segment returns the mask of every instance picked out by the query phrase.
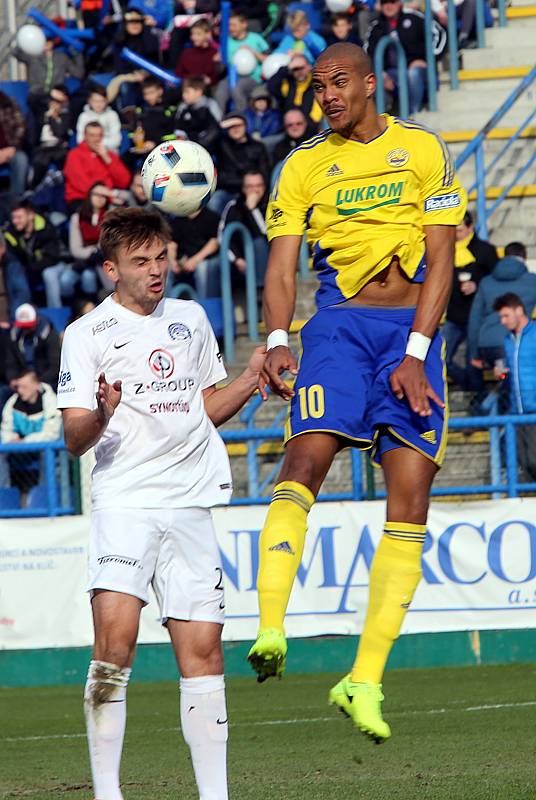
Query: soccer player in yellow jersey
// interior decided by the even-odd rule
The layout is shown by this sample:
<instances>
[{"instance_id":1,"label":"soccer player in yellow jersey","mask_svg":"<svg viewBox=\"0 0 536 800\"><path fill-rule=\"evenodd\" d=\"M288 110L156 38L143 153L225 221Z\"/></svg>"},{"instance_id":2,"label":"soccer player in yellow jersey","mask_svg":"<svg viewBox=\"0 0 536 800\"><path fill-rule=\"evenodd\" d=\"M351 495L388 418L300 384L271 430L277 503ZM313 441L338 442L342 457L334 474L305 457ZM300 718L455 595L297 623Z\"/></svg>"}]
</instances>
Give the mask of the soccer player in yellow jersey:
<instances>
[{"instance_id":1,"label":"soccer player in yellow jersey","mask_svg":"<svg viewBox=\"0 0 536 800\"><path fill-rule=\"evenodd\" d=\"M456 225L463 219L467 196L456 179L446 146L437 135L416 123L378 114L374 103L375 79L369 58L354 44L336 44L326 49L315 62L313 88L330 128L295 149L286 160L266 213L271 246L264 296L264 315L269 334L264 376L273 390L290 402L284 462L260 539L259 595L260 629L248 658L260 681L283 672L287 647L283 624L292 585L302 554L308 514L336 453L347 445L371 449L374 460L382 466L387 488L387 522L371 568L368 611L355 662L350 673L331 690L328 699L351 717L358 728L379 743L390 737L390 728L381 715L381 683L385 664L421 576L421 560L431 485L444 453L447 422L444 360L438 326L450 293ZM302 353L299 366L288 347L288 331L294 311L296 268L303 230L307 231L320 284L317 295L318 311L302 330ZM293 390L286 386L281 376L287 370L298 376Z\"/></svg>"}]
</instances>

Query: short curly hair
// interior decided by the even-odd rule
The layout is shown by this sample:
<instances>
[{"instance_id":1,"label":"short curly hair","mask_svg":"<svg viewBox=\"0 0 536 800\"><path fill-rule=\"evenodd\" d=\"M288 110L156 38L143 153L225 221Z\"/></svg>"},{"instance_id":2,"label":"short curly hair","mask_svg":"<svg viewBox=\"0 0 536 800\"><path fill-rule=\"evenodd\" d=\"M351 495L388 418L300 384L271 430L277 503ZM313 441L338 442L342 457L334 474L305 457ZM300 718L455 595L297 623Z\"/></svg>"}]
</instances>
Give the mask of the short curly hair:
<instances>
[{"instance_id":1,"label":"short curly hair","mask_svg":"<svg viewBox=\"0 0 536 800\"><path fill-rule=\"evenodd\" d=\"M165 218L156 210L149 210L138 208L118 208L108 211L103 220L99 241L99 247L104 260L115 261L119 248L124 248L129 251L147 243L149 244L158 239L165 245L172 239L171 230Z\"/></svg>"}]
</instances>

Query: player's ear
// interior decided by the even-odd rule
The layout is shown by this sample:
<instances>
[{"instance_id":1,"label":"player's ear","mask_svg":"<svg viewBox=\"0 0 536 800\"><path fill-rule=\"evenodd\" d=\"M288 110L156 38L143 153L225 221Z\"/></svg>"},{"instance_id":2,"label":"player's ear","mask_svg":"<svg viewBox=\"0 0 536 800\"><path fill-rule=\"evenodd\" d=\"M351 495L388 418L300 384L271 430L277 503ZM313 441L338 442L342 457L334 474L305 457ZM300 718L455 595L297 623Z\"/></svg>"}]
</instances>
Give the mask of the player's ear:
<instances>
[{"instance_id":1,"label":"player's ear","mask_svg":"<svg viewBox=\"0 0 536 800\"><path fill-rule=\"evenodd\" d=\"M106 259L103 263L102 268L105 274L109 279L115 283L119 277L116 266L115 262Z\"/></svg>"},{"instance_id":2,"label":"player's ear","mask_svg":"<svg viewBox=\"0 0 536 800\"><path fill-rule=\"evenodd\" d=\"M365 90L367 99L372 98L376 90L376 75L372 72L364 76Z\"/></svg>"}]
</instances>

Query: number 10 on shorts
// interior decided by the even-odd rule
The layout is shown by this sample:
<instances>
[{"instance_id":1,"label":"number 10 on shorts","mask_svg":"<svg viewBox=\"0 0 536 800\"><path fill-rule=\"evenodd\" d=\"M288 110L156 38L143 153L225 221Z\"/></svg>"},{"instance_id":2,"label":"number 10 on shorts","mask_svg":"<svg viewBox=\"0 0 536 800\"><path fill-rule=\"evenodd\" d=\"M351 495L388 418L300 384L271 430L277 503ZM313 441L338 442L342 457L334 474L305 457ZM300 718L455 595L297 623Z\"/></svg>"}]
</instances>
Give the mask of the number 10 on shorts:
<instances>
[{"instance_id":1,"label":"number 10 on shorts","mask_svg":"<svg viewBox=\"0 0 536 800\"><path fill-rule=\"evenodd\" d=\"M298 390L298 394L300 407L300 415L302 420L308 419L309 417L317 419L323 416L325 412L324 391L323 386L316 384L309 387L302 387Z\"/></svg>"}]
</instances>

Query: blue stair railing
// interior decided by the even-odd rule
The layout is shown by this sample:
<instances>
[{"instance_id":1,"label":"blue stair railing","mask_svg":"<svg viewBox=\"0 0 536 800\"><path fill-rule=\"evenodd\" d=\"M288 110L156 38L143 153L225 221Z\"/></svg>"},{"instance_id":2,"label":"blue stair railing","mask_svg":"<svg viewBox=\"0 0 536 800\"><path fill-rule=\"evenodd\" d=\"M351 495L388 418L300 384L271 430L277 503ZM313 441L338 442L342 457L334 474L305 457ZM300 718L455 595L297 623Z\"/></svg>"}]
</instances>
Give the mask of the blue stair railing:
<instances>
[{"instance_id":1,"label":"blue stair railing","mask_svg":"<svg viewBox=\"0 0 536 800\"><path fill-rule=\"evenodd\" d=\"M240 236L242 240L246 264L246 290L248 337L253 342L258 342L258 323L257 294L254 245L251 235L245 226L238 222L232 222L224 227L220 243L221 285L221 291L223 310L224 344L224 352L227 363L231 364L235 363L234 322L234 306L232 294L231 265L229 258L229 248L232 237L236 235Z\"/></svg>"}]
</instances>

